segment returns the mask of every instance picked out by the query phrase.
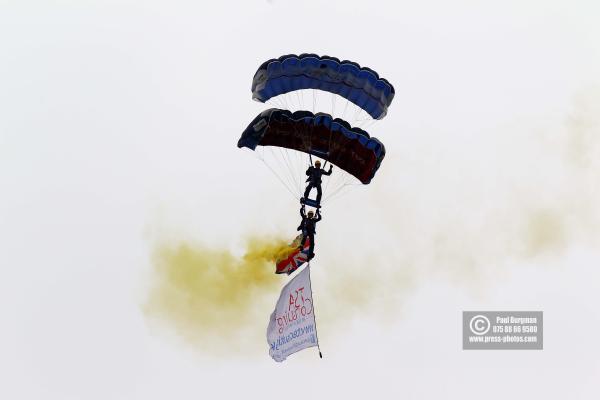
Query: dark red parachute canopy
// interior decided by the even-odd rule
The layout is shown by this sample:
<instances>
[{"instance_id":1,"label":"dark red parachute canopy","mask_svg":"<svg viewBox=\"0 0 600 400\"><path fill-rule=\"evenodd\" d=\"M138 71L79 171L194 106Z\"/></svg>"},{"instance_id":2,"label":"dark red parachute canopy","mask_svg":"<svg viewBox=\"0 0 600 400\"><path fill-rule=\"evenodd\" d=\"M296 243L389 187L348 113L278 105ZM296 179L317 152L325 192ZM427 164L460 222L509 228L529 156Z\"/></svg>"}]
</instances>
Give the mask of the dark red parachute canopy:
<instances>
[{"instance_id":1,"label":"dark red parachute canopy","mask_svg":"<svg viewBox=\"0 0 600 400\"><path fill-rule=\"evenodd\" d=\"M321 113L315 114L308 111L299 111L292 113L290 111L273 108L265 111L258 115L245 130L238 142L238 147L247 147L254 150L257 145L282 147L299 151L317 156L326 160L354 176L364 184L370 183L385 156L385 148L381 142L375 138L370 137L367 132L359 128L352 127L345 121L341 119L333 119L330 115Z\"/></svg>"}]
</instances>

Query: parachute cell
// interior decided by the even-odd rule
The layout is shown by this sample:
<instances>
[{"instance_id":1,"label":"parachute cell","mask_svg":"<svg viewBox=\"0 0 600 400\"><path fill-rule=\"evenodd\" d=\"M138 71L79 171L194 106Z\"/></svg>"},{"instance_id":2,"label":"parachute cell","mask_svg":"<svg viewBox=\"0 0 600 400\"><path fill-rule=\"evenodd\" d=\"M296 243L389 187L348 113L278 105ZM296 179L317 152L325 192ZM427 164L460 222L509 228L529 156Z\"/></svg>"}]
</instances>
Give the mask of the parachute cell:
<instances>
[{"instance_id":1,"label":"parachute cell","mask_svg":"<svg viewBox=\"0 0 600 400\"><path fill-rule=\"evenodd\" d=\"M299 111L292 113L290 111L273 108L265 111L258 115L245 130L238 142L238 147L247 147L253 150L258 146L275 146L299 151L317 156L326 160L354 176L364 184L368 184L374 176L385 155L385 147L378 139L370 137L367 132L359 128L352 127L345 121L322 113L314 114L308 111Z\"/></svg>"},{"instance_id":2,"label":"parachute cell","mask_svg":"<svg viewBox=\"0 0 600 400\"><path fill-rule=\"evenodd\" d=\"M253 99L264 103L273 97L293 91L304 89L316 89L333 93L341 96L363 109L374 119L380 119L385 116L395 94L393 86L386 80L380 77L375 71L348 60L341 61L335 57L323 56L312 54L301 54L300 56L294 55L288 55L275 59L268 60L259 67L254 76L252 87Z\"/></svg>"}]
</instances>

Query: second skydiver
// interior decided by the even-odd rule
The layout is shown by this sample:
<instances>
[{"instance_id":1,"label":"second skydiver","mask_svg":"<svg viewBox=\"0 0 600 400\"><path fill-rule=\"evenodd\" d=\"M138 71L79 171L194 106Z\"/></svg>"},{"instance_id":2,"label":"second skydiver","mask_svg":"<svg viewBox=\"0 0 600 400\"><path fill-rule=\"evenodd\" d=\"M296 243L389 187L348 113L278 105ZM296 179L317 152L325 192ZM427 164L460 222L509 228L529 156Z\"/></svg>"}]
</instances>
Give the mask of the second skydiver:
<instances>
[{"instance_id":1,"label":"second skydiver","mask_svg":"<svg viewBox=\"0 0 600 400\"><path fill-rule=\"evenodd\" d=\"M308 238L310 240L309 244L309 248L308 259L312 259L314 256L314 236L316 232L316 223L321 220L321 214L318 208L316 212L316 217L313 212L314 211L309 211L307 215L305 213L305 209L304 204L300 209L300 214L302 218L301 223L297 230L301 230L302 234L302 239L300 244L299 249L303 249L305 243Z\"/></svg>"}]
</instances>

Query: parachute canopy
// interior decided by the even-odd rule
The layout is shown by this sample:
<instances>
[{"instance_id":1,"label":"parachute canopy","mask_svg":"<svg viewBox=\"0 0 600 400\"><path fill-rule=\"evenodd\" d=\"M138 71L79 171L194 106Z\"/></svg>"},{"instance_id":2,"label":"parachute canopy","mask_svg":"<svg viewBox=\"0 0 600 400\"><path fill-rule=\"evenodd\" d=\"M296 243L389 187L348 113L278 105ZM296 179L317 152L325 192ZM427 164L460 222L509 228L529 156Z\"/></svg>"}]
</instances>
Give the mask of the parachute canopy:
<instances>
[{"instance_id":1,"label":"parachute canopy","mask_svg":"<svg viewBox=\"0 0 600 400\"><path fill-rule=\"evenodd\" d=\"M333 119L330 115L321 113L315 114L308 111L299 111L292 113L290 111L273 108L263 112L254 119L242 134L238 142L238 147L247 147L253 150L259 145L264 146L275 146L295 150L320 157L337 166L357 178L364 184L368 184L374 176L385 155L385 147L378 139L370 137L367 132L359 128L353 128L345 121L341 119Z\"/></svg>"},{"instance_id":2,"label":"parachute canopy","mask_svg":"<svg viewBox=\"0 0 600 400\"><path fill-rule=\"evenodd\" d=\"M304 89L316 89L330 92L341 96L363 109L374 119L380 119L385 116L395 94L394 87L386 80L380 77L375 71L348 60L341 61L335 57L323 56L312 54L301 54L300 56L294 55L287 55L264 62L255 73L252 85L253 99L264 103L273 97L293 91Z\"/></svg>"}]
</instances>

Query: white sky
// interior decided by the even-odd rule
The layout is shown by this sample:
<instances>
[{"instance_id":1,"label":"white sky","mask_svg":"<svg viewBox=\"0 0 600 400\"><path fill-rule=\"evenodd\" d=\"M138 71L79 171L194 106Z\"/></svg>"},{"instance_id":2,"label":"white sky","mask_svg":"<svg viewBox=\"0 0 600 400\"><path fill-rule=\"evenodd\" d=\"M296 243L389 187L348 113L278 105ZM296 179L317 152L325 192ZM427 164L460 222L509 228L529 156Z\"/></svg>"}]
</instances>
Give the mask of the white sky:
<instances>
[{"instance_id":1,"label":"white sky","mask_svg":"<svg viewBox=\"0 0 600 400\"><path fill-rule=\"evenodd\" d=\"M600 6L594 1L506 1L487 5L476 1L364 2L247 1L243 2L161 1L5 1L0 1L0 367L0 399L87 399L322 398L506 398L593 399L600 396L599 293L600 240L598 107L600 76ZM324 53L370 66L395 85L396 97L387 117L370 128L389 151L376 178L370 186L349 193L325 209L318 236L318 258L313 275L324 360L309 349L277 365L264 352L217 357L197 351L167 333L150 329L140 309L146 294L152 238L168 236L235 248L248 233L292 235L297 223L297 204L253 155L236 147L237 139L250 120L267 106L251 101L250 83L260 62L286 53ZM545 319L544 351L461 351L461 311L476 310L543 310ZM348 283L360 287L362 279L372 285L365 291L372 300L350 312L335 301ZM334 313L348 313L350 322L339 324L325 320ZM330 283L340 277L340 293L323 293ZM265 331L269 309L255 329Z\"/></svg>"}]
</instances>

